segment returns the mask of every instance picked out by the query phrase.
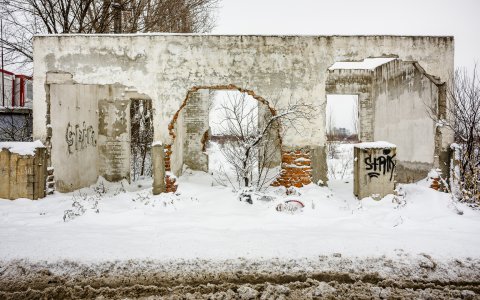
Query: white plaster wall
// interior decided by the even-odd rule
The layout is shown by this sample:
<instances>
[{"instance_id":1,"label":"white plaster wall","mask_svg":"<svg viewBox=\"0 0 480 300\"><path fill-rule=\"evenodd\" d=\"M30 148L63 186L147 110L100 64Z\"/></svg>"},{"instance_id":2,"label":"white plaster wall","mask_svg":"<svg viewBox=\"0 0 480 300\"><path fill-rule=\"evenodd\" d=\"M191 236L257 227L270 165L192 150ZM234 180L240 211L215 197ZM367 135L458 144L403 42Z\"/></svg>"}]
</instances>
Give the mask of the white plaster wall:
<instances>
[{"instance_id":1,"label":"white plaster wall","mask_svg":"<svg viewBox=\"0 0 480 300\"><path fill-rule=\"evenodd\" d=\"M382 92L376 95L374 123L374 139L378 141L382 140L390 142L397 146L397 160L407 162L433 163L434 159L435 141L435 123L429 116L427 112L427 105L431 106L436 103L438 89L430 80L418 72L412 64L407 62L391 62L378 69L376 75L382 77L382 83L376 82L377 87L373 89L379 89L378 85L383 85ZM398 69L406 70L406 73L399 76ZM396 86L391 83L396 82Z\"/></svg>"},{"instance_id":2,"label":"white plaster wall","mask_svg":"<svg viewBox=\"0 0 480 300\"><path fill-rule=\"evenodd\" d=\"M57 180L56 184L57 190L64 192L84 187L96 182L98 175L98 165L97 161L98 157L98 120L97 105L99 96L97 87L92 85L50 84L52 143L52 155L51 159L55 177ZM85 138L94 139L95 143L91 144L91 140L82 144L79 133ZM92 126L93 132L87 130L87 134L82 130L90 126ZM68 140L73 141L69 149ZM66 130L70 123L70 131ZM75 133L75 135L68 134L70 132Z\"/></svg>"},{"instance_id":3,"label":"white plaster wall","mask_svg":"<svg viewBox=\"0 0 480 300\"><path fill-rule=\"evenodd\" d=\"M319 108L318 117L299 134L290 129L283 142L285 146L323 145L325 140L325 81L326 69L336 61L349 60L360 60L372 56L397 55L404 60L417 60L430 73L444 79L453 71L453 37L353 36L233 36L156 34L152 35L77 35L39 36L34 38L34 137L44 140L46 136L46 101L44 85L47 71L61 71L73 74L73 80L79 83L99 84L118 83L132 87L152 98L156 114L154 119L155 140L169 143L168 124L186 96L187 90L194 86L206 86L232 84L252 90L268 100L276 97L280 106L290 101L312 102Z\"/></svg>"}]
</instances>

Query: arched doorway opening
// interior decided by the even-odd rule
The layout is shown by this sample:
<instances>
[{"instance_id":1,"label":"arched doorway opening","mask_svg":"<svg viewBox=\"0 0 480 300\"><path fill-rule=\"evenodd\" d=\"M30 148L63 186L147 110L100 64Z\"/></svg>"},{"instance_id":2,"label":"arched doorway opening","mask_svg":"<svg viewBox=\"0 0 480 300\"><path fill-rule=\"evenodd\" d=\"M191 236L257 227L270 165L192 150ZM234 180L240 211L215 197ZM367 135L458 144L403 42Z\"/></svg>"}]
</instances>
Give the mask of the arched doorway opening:
<instances>
[{"instance_id":1,"label":"arched doorway opening","mask_svg":"<svg viewBox=\"0 0 480 300\"><path fill-rule=\"evenodd\" d=\"M167 192L176 191L176 177L182 175L184 168L212 173L217 172L216 176L220 184L229 185L235 188L241 188L246 186L263 187L269 185L280 171L281 157L281 146L280 129L278 124L268 124L268 120L276 115L276 111L267 100L251 91L232 85L225 86L211 86L197 87L189 90L185 99L169 124L169 133L171 137L172 143L165 146L165 154L166 188ZM221 169L211 170L217 166Z\"/></svg>"}]
</instances>

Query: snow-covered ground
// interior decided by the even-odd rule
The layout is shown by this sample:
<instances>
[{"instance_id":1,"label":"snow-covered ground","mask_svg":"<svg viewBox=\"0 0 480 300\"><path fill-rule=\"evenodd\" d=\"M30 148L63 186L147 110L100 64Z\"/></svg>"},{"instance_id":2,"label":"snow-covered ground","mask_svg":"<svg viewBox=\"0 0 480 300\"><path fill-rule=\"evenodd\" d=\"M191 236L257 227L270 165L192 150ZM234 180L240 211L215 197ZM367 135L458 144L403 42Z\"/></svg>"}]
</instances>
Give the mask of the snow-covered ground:
<instances>
[{"instance_id":1,"label":"snow-covered ground","mask_svg":"<svg viewBox=\"0 0 480 300\"><path fill-rule=\"evenodd\" d=\"M370 199L356 200L352 194L351 176L347 175L344 179L330 180L328 188L311 185L299 189L299 195L286 196L282 188L271 189L266 193L275 199L271 202L258 200L252 205L240 201L231 188L219 186L209 174L187 170L179 180L178 195L166 194L155 196L151 194L150 181L138 182L131 185L99 181L97 185L69 194L57 193L39 201L20 199L14 201L0 200L0 257L4 259L28 258L32 260L60 260L97 261L133 259L155 259L159 260L200 258L204 259L257 258L306 258L335 253L358 256L396 256L397 250L412 254L424 253L439 258L478 257L480 252L480 213L457 203L464 215L458 215L448 195L428 188L425 182L401 186L405 194L404 199L395 199L392 194L379 201ZM306 204L302 211L294 213L276 211L277 205L289 199L299 200ZM72 209L74 195L86 209L84 214L64 221L65 211Z\"/></svg>"},{"instance_id":2,"label":"snow-covered ground","mask_svg":"<svg viewBox=\"0 0 480 300\"><path fill-rule=\"evenodd\" d=\"M343 166L351 164L351 145L343 145L337 158L328 162L334 171L328 188L310 184L287 197L283 188L272 188L265 193L272 201L263 201L260 194L252 204L241 202L231 188L218 185L212 175L188 170L179 179L178 193L152 196L150 180L132 183L109 183L100 179L96 185L68 194L57 193L40 200L0 200L0 299L2 288L22 292L21 297L30 297L24 286L39 288L39 295L48 295L47 288L52 280L62 287L66 279L58 280L59 276L74 276L69 279L72 291L80 281L87 290L96 277L97 284L123 288L124 276L131 276L128 287L135 284L157 284L187 285L191 282L224 282L236 282L239 294L247 282L263 282L256 289L269 290L268 282L285 280L280 289L300 287L290 282L322 277L324 282L335 280L344 291L355 291L354 281L363 280L378 286L386 278L403 280L398 295L417 297L417 292L410 291L411 279L443 281L477 282L474 289L478 289L480 280L480 212L452 202L449 195L429 189L426 181L401 186L403 197L388 196L378 202L368 198L359 201L353 197L351 169L343 170ZM300 212L277 211L276 207L287 200L299 200L306 205ZM296 292L310 294L325 284L308 280ZM442 285L429 295L447 295ZM213 165L223 163L220 158L211 157ZM147 286L142 293L151 294ZM462 288L457 288L455 292L460 296ZM429 288L424 281L422 286L416 288ZM103 276L111 276L107 283ZM49 291L58 296L59 291ZM189 290L184 287L181 294ZM129 289L125 295L132 295Z\"/></svg>"}]
</instances>

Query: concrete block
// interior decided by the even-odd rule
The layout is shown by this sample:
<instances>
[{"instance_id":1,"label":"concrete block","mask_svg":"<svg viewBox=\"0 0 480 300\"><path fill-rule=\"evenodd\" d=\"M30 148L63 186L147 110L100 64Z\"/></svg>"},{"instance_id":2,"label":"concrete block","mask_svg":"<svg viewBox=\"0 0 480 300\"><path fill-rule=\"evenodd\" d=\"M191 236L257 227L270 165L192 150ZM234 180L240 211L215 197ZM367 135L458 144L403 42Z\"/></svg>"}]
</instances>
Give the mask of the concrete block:
<instances>
[{"instance_id":1,"label":"concrete block","mask_svg":"<svg viewBox=\"0 0 480 300\"><path fill-rule=\"evenodd\" d=\"M371 197L378 200L389 194L393 193L395 186L396 149L395 145L385 142L372 142L368 143L360 143L355 145L354 150L354 194L358 199L362 199L366 197Z\"/></svg>"},{"instance_id":2,"label":"concrete block","mask_svg":"<svg viewBox=\"0 0 480 300\"><path fill-rule=\"evenodd\" d=\"M73 78L72 74L68 73L60 72L47 72L46 77L46 83L49 84L64 84L73 83Z\"/></svg>"}]
</instances>

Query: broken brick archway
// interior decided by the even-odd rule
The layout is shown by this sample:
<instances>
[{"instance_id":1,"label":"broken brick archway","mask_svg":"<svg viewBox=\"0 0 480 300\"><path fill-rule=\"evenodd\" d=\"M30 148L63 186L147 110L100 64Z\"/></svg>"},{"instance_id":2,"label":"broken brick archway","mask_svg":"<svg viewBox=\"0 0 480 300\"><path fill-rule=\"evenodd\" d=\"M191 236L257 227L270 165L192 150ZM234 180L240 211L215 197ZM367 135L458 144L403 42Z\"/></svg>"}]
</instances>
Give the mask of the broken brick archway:
<instances>
[{"instance_id":1,"label":"broken brick archway","mask_svg":"<svg viewBox=\"0 0 480 300\"><path fill-rule=\"evenodd\" d=\"M184 165L193 170L208 171L208 156L205 152L205 145L208 141L210 132L209 123L209 112L212 100L212 91L219 91L223 90L236 91L247 94L260 103L259 112L266 114L276 115L276 111L266 99L254 93L254 91L230 84L230 85L199 86L188 90L185 98L168 125L168 131L171 139L171 143L164 146L165 178L165 192L175 192L177 188L176 176L182 175ZM280 136L278 141L281 143Z\"/></svg>"},{"instance_id":2,"label":"broken brick archway","mask_svg":"<svg viewBox=\"0 0 480 300\"><path fill-rule=\"evenodd\" d=\"M259 115L269 114L273 116L277 114L276 109L264 98L258 95L254 91L233 85L218 85L214 86L203 86L190 89L181 105L174 115L168 127L171 143L164 146L165 182L165 192L175 192L177 188L176 176L181 175L184 165L193 170L208 171L208 156L205 152L205 143L208 142L210 132L209 123L209 113L212 95L211 91L236 91L247 94L259 102ZM288 150L282 147L282 140L280 134L280 128L275 128L278 139L274 142L280 146L278 156L271 161L272 166L281 166L280 173L271 185L288 187L293 186L300 187L311 182L311 171L309 151L304 151L300 149Z\"/></svg>"}]
</instances>

